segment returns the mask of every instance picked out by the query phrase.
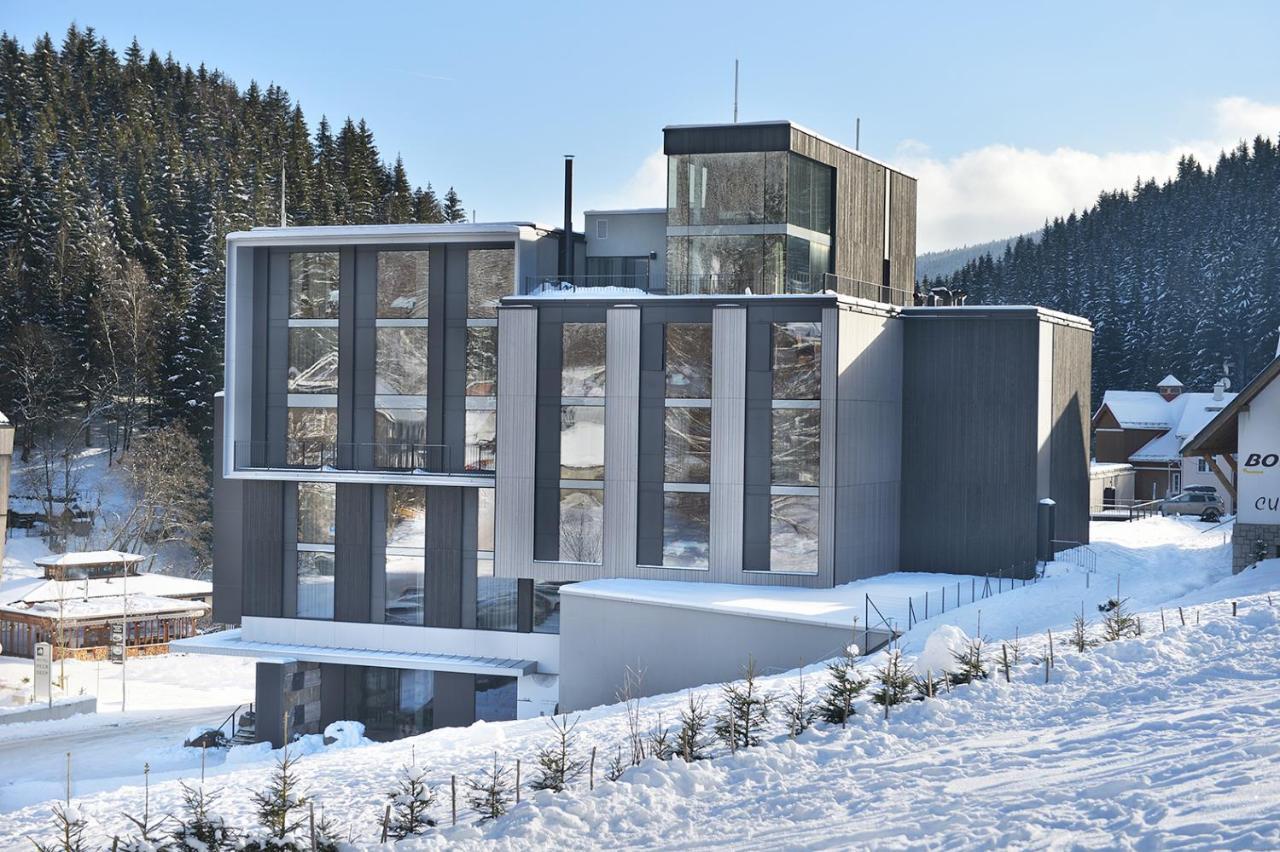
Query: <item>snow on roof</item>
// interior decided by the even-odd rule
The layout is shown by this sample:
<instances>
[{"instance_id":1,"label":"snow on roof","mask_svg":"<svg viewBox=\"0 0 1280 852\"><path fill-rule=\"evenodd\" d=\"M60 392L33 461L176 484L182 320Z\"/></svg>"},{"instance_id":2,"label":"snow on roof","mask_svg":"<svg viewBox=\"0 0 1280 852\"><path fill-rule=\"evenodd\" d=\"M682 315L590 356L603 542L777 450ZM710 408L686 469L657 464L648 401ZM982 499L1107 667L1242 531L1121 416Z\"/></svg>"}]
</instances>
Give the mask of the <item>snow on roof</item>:
<instances>
[{"instance_id":1,"label":"snow on roof","mask_svg":"<svg viewBox=\"0 0 1280 852\"><path fill-rule=\"evenodd\" d=\"M1095 461L1091 461L1090 468L1090 478L1099 477L1134 469L1131 464L1124 463L1103 463Z\"/></svg>"},{"instance_id":2,"label":"snow on roof","mask_svg":"<svg viewBox=\"0 0 1280 852\"><path fill-rule=\"evenodd\" d=\"M31 615L69 619L123 618L125 614L125 596L118 595L113 597L72 598L62 601L46 601L37 603L0 605L0 612L13 612ZM128 597L128 617L164 614L200 614L208 610L208 604L146 594L135 594L131 591Z\"/></svg>"},{"instance_id":3,"label":"snow on roof","mask_svg":"<svg viewBox=\"0 0 1280 852\"><path fill-rule=\"evenodd\" d=\"M1207 392L1184 393L1167 402L1155 392L1106 391L1103 404L1109 407L1124 428L1164 428L1167 432L1154 438L1129 457L1134 461L1178 461L1183 448L1224 408L1235 398L1235 394L1223 394L1221 399L1215 399L1214 394ZM1167 415L1164 425L1139 425L1137 421L1126 422L1120 412L1124 411L1127 418L1152 417L1161 410ZM1111 403L1113 394L1126 394L1126 401L1122 401L1119 411ZM1144 404L1142 400L1127 401L1129 397L1141 396L1148 397Z\"/></svg>"},{"instance_id":4,"label":"snow on roof","mask_svg":"<svg viewBox=\"0 0 1280 852\"><path fill-rule=\"evenodd\" d=\"M117 564L134 564L145 559L142 555L111 550L93 551L65 553L55 556L38 557L33 560L34 564L41 567L99 566Z\"/></svg>"},{"instance_id":5,"label":"snow on roof","mask_svg":"<svg viewBox=\"0 0 1280 852\"><path fill-rule=\"evenodd\" d=\"M114 597L120 595L125 584L123 577L101 579L59 580L34 579L23 583L6 584L0 603L6 605L27 605L37 603ZM169 599L184 597L206 597L212 594L212 583L205 581L144 572L129 577L127 583L130 601L135 595L163 597Z\"/></svg>"},{"instance_id":6,"label":"snow on roof","mask_svg":"<svg viewBox=\"0 0 1280 852\"><path fill-rule=\"evenodd\" d=\"M1183 387L1183 383L1179 381L1176 377L1171 374L1162 379L1156 387Z\"/></svg>"}]
</instances>

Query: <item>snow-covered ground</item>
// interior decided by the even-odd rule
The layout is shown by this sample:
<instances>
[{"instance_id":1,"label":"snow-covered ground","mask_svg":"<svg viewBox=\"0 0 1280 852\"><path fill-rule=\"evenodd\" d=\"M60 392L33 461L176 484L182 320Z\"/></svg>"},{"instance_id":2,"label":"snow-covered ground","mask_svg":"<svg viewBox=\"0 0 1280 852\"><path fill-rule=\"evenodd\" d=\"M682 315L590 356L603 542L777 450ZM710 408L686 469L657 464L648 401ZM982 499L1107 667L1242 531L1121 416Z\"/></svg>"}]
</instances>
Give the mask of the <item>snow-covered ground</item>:
<instances>
[{"instance_id":1,"label":"snow-covered ground","mask_svg":"<svg viewBox=\"0 0 1280 852\"><path fill-rule=\"evenodd\" d=\"M531 794L505 818L480 828L460 801L461 825L404 845L408 848L654 847L1125 847L1280 848L1280 562L1232 577L1222 533L1197 522L1155 518L1131 524L1099 523L1092 526L1099 569L1088 579L1075 567L1055 563L1048 579L918 623L900 642L905 653L916 656L939 627L951 624L973 635L981 608L981 633L998 643L1021 635L1023 660L1007 685L1000 677L895 710L889 720L865 704L849 729L820 726L792 742L776 724L767 743L757 748L695 764L648 761L613 783L600 780L600 769L626 737L626 715L620 707L600 707L577 715L580 754L598 748L596 789L580 783L563 795ZM473 777L497 756L510 767L519 758L529 779L535 751L550 740L544 719L440 730L390 744L324 748L315 737L292 748L306 752L297 769L309 794L331 820L361 843L373 844L396 766L414 759L443 790L435 816L448 820L448 776ZM219 812L235 824L252 824L251 794L265 785L275 754L260 746L233 750L226 762L209 770L208 786L220 792ZM1144 635L1076 654L1066 646L1064 631L1081 607L1097 622L1097 605L1114 594L1118 576L1121 593L1143 614ZM134 774L132 785L75 796L97 839L128 830L122 813L141 810L141 752L119 749L117 775ZM49 832L48 801L0 814L0 849ZM643 700L643 725L674 724L684 694ZM152 812L179 809L178 771L151 785ZM1055 632L1056 666L1047 685L1041 660L1049 628ZM780 694L798 680L797 672L764 679L765 688ZM821 667L810 667L804 675L811 687L822 680ZM11 761L0 751L0 767L12 778ZM718 689L697 690L718 705Z\"/></svg>"}]
</instances>

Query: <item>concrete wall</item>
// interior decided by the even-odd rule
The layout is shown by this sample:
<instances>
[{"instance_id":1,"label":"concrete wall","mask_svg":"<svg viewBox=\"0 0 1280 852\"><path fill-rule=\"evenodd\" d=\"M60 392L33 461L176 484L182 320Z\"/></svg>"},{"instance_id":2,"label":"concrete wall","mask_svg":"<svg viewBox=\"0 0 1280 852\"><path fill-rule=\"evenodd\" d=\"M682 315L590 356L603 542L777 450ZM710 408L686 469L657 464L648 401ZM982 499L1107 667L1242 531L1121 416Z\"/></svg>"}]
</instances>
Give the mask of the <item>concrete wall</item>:
<instances>
[{"instance_id":1,"label":"concrete wall","mask_svg":"<svg viewBox=\"0 0 1280 852\"><path fill-rule=\"evenodd\" d=\"M645 671L639 695L654 695L740 678L749 656L754 659L759 673L774 673L835 656L855 639L852 626L845 628L606 599L574 594L571 589L562 592L560 712L580 710L616 701L628 667Z\"/></svg>"},{"instance_id":2,"label":"concrete wall","mask_svg":"<svg viewBox=\"0 0 1280 852\"><path fill-rule=\"evenodd\" d=\"M97 701L95 696L55 700L51 707L48 703L38 703L19 708L5 708L0 711L0 725L63 719L78 715L95 713Z\"/></svg>"},{"instance_id":3,"label":"concrete wall","mask_svg":"<svg viewBox=\"0 0 1280 852\"><path fill-rule=\"evenodd\" d=\"M1114 498L1118 505L1126 505L1134 499L1135 472L1131 467L1103 473L1091 473L1089 478L1090 490L1090 511L1096 511L1103 507L1106 495L1106 489L1111 488L1115 490Z\"/></svg>"}]
</instances>

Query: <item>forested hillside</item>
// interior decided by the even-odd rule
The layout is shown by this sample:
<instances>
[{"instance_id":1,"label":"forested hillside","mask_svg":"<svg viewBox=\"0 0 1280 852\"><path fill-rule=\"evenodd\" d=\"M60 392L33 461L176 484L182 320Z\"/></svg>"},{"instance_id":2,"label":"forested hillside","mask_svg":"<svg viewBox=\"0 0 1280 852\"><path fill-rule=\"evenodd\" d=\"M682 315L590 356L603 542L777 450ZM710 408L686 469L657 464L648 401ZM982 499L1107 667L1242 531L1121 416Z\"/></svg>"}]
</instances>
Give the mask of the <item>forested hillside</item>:
<instances>
[{"instance_id":1,"label":"forested hillside","mask_svg":"<svg viewBox=\"0 0 1280 852\"><path fill-rule=\"evenodd\" d=\"M1017 236L971 245L967 245L956 248L922 253L916 259L916 279L926 278L935 279L952 273L960 269L971 260L990 254L999 256L1009 244L1015 243ZM1026 235L1037 239L1040 234L1034 233Z\"/></svg>"},{"instance_id":2,"label":"forested hillside","mask_svg":"<svg viewBox=\"0 0 1280 852\"><path fill-rule=\"evenodd\" d=\"M1223 154L1210 170L1189 157L1180 161L1176 178L1161 185L1149 180L1128 191L1105 192L1090 210L1048 223L1037 241L1020 237L997 258L986 256L969 262L959 271L925 283L958 287L970 294L970 303L1038 304L1091 318L1095 326L1093 365L1094 402L1108 388L1147 389L1169 372L1191 387L1206 389L1221 375L1223 361L1231 361L1231 377L1237 388L1274 357L1280 316L1280 154L1272 140L1260 137Z\"/></svg>"},{"instance_id":3,"label":"forested hillside","mask_svg":"<svg viewBox=\"0 0 1280 852\"><path fill-rule=\"evenodd\" d=\"M224 238L229 231L279 224L281 175L284 169L289 224L464 221L462 204L452 188L439 200L432 187L413 189L401 162L385 163L368 125L347 118L336 131L322 116L313 130L284 89L251 82L243 91L217 70L189 67L132 44L120 56L91 30L71 27L58 47L46 34L28 51L11 36L0 36L0 402L0 408L18 422L20 443L90 418L127 437L134 425L182 420L208 448L212 395L221 383Z\"/></svg>"}]
</instances>

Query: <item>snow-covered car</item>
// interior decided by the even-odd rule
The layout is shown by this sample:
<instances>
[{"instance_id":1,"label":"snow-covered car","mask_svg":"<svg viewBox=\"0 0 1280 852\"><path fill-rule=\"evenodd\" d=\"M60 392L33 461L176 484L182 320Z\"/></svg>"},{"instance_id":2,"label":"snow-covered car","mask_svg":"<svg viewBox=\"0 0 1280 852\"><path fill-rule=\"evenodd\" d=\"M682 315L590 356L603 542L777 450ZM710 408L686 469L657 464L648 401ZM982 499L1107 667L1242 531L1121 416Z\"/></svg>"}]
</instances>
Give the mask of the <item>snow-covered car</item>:
<instances>
[{"instance_id":1,"label":"snow-covered car","mask_svg":"<svg viewBox=\"0 0 1280 852\"><path fill-rule=\"evenodd\" d=\"M1160 506L1160 512L1162 516L1190 515L1197 516L1202 520L1208 522L1215 522L1220 519L1225 512L1225 506L1216 493L1209 493L1198 491L1184 493L1164 499Z\"/></svg>"}]
</instances>

